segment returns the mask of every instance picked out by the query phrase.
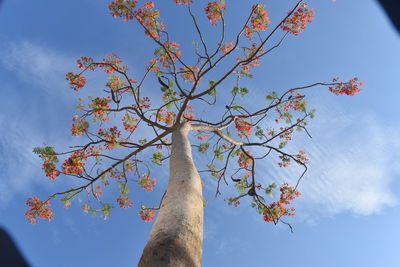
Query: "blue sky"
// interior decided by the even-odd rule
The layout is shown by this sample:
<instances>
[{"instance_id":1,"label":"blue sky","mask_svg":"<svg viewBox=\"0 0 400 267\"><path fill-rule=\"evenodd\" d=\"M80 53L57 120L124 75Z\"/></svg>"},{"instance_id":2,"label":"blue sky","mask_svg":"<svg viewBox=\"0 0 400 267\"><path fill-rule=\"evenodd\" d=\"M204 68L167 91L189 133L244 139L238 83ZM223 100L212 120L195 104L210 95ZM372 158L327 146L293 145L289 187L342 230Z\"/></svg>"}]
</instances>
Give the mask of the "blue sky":
<instances>
[{"instance_id":1,"label":"blue sky","mask_svg":"<svg viewBox=\"0 0 400 267\"><path fill-rule=\"evenodd\" d=\"M329 267L338 266L355 267L400 267L400 257L397 250L400 234L397 228L400 217L399 200L400 142L397 136L400 130L398 81L400 56L400 38L376 2L371 0L338 0L335 4L328 0L309 0L310 5L315 8L316 17L301 36L288 38L281 48L264 59L254 78L245 84L255 92L249 97L249 102L258 100L268 90L282 90L319 81L328 81L337 76L344 80L359 76L365 83L364 92L352 98L336 97L321 88L310 92L310 104L317 109L317 115L309 127L313 139L300 136L291 145L292 149L304 148L310 155L310 169L299 189L303 194L296 204L298 216L290 220L294 228L293 234L283 225L265 224L256 213L244 204L236 209L227 206L222 197L214 198L214 183L206 181L205 193L208 203L206 210L203 266L280 266ZM41 222L33 226L28 223L24 215L26 198L34 195L43 197L72 185L69 181L48 182L41 171L40 162L31 152L33 147L47 143L61 149L80 141L70 136L70 124L79 95L69 90L64 78L65 73L75 69L75 60L81 56L101 57L113 51L125 59L134 75L143 71L143 66L152 56L151 44L139 28L112 18L107 12L107 0L37 1L5 0L0 9L0 90L2 102L0 106L0 225L8 229L29 262L34 266L136 266L152 225L141 221L135 209L140 203L157 202L166 182L167 169L157 169L160 185L154 194L144 194L138 189L133 192L135 208L128 210L114 210L110 219L105 221L85 214L76 206L66 211L54 200L56 220L50 223ZM162 1L167 25L173 29L178 42L189 47L193 39L185 19L177 14L171 3ZM273 167L268 161L260 165L260 173L269 179L285 178L292 182L298 175L298 169L292 168L283 170ZM265 1L273 24L283 17L294 1ZM255 0L245 4L231 1L232 28L241 21L243 7L249 8ZM95 82L93 90L100 85Z\"/></svg>"}]
</instances>

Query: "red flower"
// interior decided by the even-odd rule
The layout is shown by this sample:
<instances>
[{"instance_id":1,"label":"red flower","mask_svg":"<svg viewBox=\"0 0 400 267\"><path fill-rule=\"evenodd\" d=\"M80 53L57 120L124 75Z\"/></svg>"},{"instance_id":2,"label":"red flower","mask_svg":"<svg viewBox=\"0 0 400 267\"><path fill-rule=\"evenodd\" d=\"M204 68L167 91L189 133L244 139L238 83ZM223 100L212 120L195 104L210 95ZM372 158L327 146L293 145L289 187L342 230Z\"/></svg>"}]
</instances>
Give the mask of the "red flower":
<instances>
[{"instance_id":1,"label":"red flower","mask_svg":"<svg viewBox=\"0 0 400 267\"><path fill-rule=\"evenodd\" d=\"M361 87L363 86L363 82L361 81L356 77L347 82L348 83L343 83L341 82L335 85L337 86L333 87L329 87L329 91L337 95L342 94L340 95L346 94L344 95L352 96L356 94L357 93L361 92L360 86ZM333 82L337 82L339 79L334 77Z\"/></svg>"},{"instance_id":2,"label":"red flower","mask_svg":"<svg viewBox=\"0 0 400 267\"><path fill-rule=\"evenodd\" d=\"M205 9L205 13L207 14L207 18L208 18L212 25L218 25L218 22L222 19L223 15L223 10L226 10L226 4L223 4L219 2L215 1L216 2L209 2L206 8Z\"/></svg>"},{"instance_id":3,"label":"red flower","mask_svg":"<svg viewBox=\"0 0 400 267\"><path fill-rule=\"evenodd\" d=\"M120 208L126 209L131 207L133 204L128 197L121 196L117 199L118 205L119 203Z\"/></svg>"},{"instance_id":4,"label":"red flower","mask_svg":"<svg viewBox=\"0 0 400 267\"><path fill-rule=\"evenodd\" d=\"M192 3L192 0L174 0L175 3L179 5L188 5Z\"/></svg>"},{"instance_id":5,"label":"red flower","mask_svg":"<svg viewBox=\"0 0 400 267\"><path fill-rule=\"evenodd\" d=\"M233 42L228 42L230 43L226 43L221 47L221 51L224 55L231 51L234 47L234 46Z\"/></svg>"},{"instance_id":6,"label":"red flower","mask_svg":"<svg viewBox=\"0 0 400 267\"><path fill-rule=\"evenodd\" d=\"M147 174L143 174L143 178L142 178L138 180L138 184L144 189L147 191L145 192L152 192L154 189L157 181L155 180L157 179L151 179Z\"/></svg>"},{"instance_id":7,"label":"red flower","mask_svg":"<svg viewBox=\"0 0 400 267\"><path fill-rule=\"evenodd\" d=\"M29 198L26 203L29 207L31 207L25 214L27 218L31 224L36 224L38 220L36 219L39 218L45 219L49 221L50 221L54 219L54 215L53 211L49 208L46 208L51 205L49 201L44 202L40 200L36 197L32 198Z\"/></svg>"},{"instance_id":8,"label":"red flower","mask_svg":"<svg viewBox=\"0 0 400 267\"><path fill-rule=\"evenodd\" d=\"M252 129L253 125L245 120L246 119L235 118L234 122L240 138L249 137L250 137L251 133L252 133Z\"/></svg>"},{"instance_id":9,"label":"red flower","mask_svg":"<svg viewBox=\"0 0 400 267\"><path fill-rule=\"evenodd\" d=\"M293 207L287 208L286 206L291 204L295 199L301 195L300 192L297 191L286 183L280 188L281 195L280 193L280 200L276 202L271 203L271 204L267 206L269 207L264 209L263 213L264 219L264 221L269 222L276 222L280 217L285 216L291 216L291 217L295 216L295 212L294 214L295 209Z\"/></svg>"},{"instance_id":10,"label":"red flower","mask_svg":"<svg viewBox=\"0 0 400 267\"><path fill-rule=\"evenodd\" d=\"M78 89L83 88L86 84L86 78L84 77L80 74L75 74L71 72L68 72L66 75L66 80L68 80L71 88L75 91L78 91Z\"/></svg>"},{"instance_id":11,"label":"red flower","mask_svg":"<svg viewBox=\"0 0 400 267\"><path fill-rule=\"evenodd\" d=\"M315 14L314 13L313 9L309 9L307 3L302 3L300 6L294 13L291 17L285 20L281 26L282 30L286 31L292 34L297 35L303 32L307 24L307 22L311 22L313 19Z\"/></svg>"},{"instance_id":12,"label":"red flower","mask_svg":"<svg viewBox=\"0 0 400 267\"><path fill-rule=\"evenodd\" d=\"M135 14L134 9L135 8L138 1L116 0L117 1L112 1L110 5L107 7L110 9L111 13L110 13L113 17L117 18L118 17L124 18L125 22L133 19Z\"/></svg>"},{"instance_id":13,"label":"red flower","mask_svg":"<svg viewBox=\"0 0 400 267\"><path fill-rule=\"evenodd\" d=\"M150 222L153 221L154 217L155 217L155 213L153 209L145 208L146 207L141 207L141 209L138 214L139 214L142 220L146 222Z\"/></svg>"},{"instance_id":14,"label":"red flower","mask_svg":"<svg viewBox=\"0 0 400 267\"><path fill-rule=\"evenodd\" d=\"M270 23L270 21L267 15L267 13L264 5L256 5L254 6L253 7L253 12L251 18L251 25L245 27L245 36L251 41L253 37L253 33L267 30Z\"/></svg>"}]
</instances>

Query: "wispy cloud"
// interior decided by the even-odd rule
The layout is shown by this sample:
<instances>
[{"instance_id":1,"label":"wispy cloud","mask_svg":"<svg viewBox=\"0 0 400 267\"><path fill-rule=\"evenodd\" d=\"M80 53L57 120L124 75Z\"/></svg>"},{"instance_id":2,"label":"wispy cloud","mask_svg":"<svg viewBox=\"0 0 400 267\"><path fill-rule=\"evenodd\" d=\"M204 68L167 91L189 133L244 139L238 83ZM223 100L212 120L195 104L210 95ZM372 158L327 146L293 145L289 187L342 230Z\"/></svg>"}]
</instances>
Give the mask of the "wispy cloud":
<instances>
[{"instance_id":1,"label":"wispy cloud","mask_svg":"<svg viewBox=\"0 0 400 267\"><path fill-rule=\"evenodd\" d=\"M0 177L0 206L4 206L19 194L31 195L32 187L39 184L46 186L46 181L40 171L40 161L32 152L33 147L42 145L44 141L52 139L62 144L63 138L54 138L54 135L65 129L54 129L53 125L59 125L60 119L64 115L60 107L67 103L70 99L64 96L60 98L60 92L65 92L66 85L64 76L67 68L71 67L72 59L52 49L29 42L24 41L19 43L5 42L1 45L0 58L0 66L13 72L17 76L9 80L7 76L2 77L3 81L1 89L3 96L7 96L7 100L0 107L0 129L1 133L0 144L0 166L1 170ZM21 81L25 82L27 86L22 85ZM44 89L44 92L39 89Z\"/></svg>"},{"instance_id":2,"label":"wispy cloud","mask_svg":"<svg viewBox=\"0 0 400 267\"><path fill-rule=\"evenodd\" d=\"M21 42L9 42L2 45L0 54L1 56L1 64L7 69L18 75L21 79L40 86L50 92L54 92L54 89L61 86L65 87L65 73L73 68L74 61L72 59L45 46L27 41L23 41Z\"/></svg>"},{"instance_id":3,"label":"wispy cloud","mask_svg":"<svg viewBox=\"0 0 400 267\"><path fill-rule=\"evenodd\" d=\"M32 154L31 145L37 141L38 134L20 126L16 121L10 120L5 115L0 115L0 129L3 129L0 140L0 158L2 159L0 163L1 174L0 191L0 205L6 204L18 193L28 192L36 179L35 175L35 166L39 162L36 162Z\"/></svg>"},{"instance_id":4,"label":"wispy cloud","mask_svg":"<svg viewBox=\"0 0 400 267\"><path fill-rule=\"evenodd\" d=\"M306 176L299 186L302 196L299 203L300 214L305 213L304 218L314 218L323 215L330 215L347 212L357 215L369 215L379 212L386 207L395 205L397 201L392 185L395 176L399 174L398 167L399 161L393 160L400 157L399 147L400 143L392 138L399 127L385 125L384 120L379 120L370 113L360 111L356 114L348 112L342 107L328 109L321 103L317 117L311 124L310 131L313 135L313 140L301 140L293 144L297 149L305 148L310 156L311 162ZM265 172L276 179L283 177L289 177L293 184L301 171L297 168L289 168L284 170L280 168L271 168L270 163L264 166Z\"/></svg>"}]
</instances>

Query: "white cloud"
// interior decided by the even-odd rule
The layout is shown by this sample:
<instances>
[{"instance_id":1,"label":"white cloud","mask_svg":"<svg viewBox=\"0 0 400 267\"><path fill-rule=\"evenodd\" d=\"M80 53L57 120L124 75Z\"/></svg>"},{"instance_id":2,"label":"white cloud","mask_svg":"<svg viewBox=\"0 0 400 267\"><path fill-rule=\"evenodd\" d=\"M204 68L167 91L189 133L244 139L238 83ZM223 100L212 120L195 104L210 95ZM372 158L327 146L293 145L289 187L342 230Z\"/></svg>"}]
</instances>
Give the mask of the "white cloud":
<instances>
[{"instance_id":1,"label":"white cloud","mask_svg":"<svg viewBox=\"0 0 400 267\"><path fill-rule=\"evenodd\" d=\"M38 85L49 92L54 92L55 88L66 87L65 78L65 73L74 68L74 62L72 59L44 46L43 46L27 41L15 43L10 42L5 45L0 53L1 57L1 63L5 68L14 72L21 78L29 83Z\"/></svg>"},{"instance_id":2,"label":"white cloud","mask_svg":"<svg viewBox=\"0 0 400 267\"><path fill-rule=\"evenodd\" d=\"M0 204L6 204L18 193L25 193L30 190L32 183L39 177L35 177L35 166L39 166L35 160L32 153L32 144L37 143L36 140L37 134L22 127L12 120L8 120L6 116L0 116L0 129L4 129L4 130L0 139L0 158L2 159L0 163L1 174L0 191Z\"/></svg>"},{"instance_id":3,"label":"white cloud","mask_svg":"<svg viewBox=\"0 0 400 267\"><path fill-rule=\"evenodd\" d=\"M1 131L0 146L0 170L0 206L6 205L19 194L32 196L32 188L35 184L48 187L43 174L40 169L41 163L37 156L32 153L33 147L41 145L50 138L62 143L65 138L53 138L63 129L53 129L48 127L60 121L63 116L61 107L69 101L69 97L60 97L60 92L66 92L66 85L64 76L67 69L71 67L72 59L53 50L30 42L26 41L18 43L4 42L1 47L0 56L0 65L13 72L19 80L23 80L29 86L10 84L10 81L15 82L15 78L7 82L6 78L3 84L2 92L8 99L0 106L0 127ZM37 91L44 88L45 93Z\"/></svg>"},{"instance_id":4,"label":"white cloud","mask_svg":"<svg viewBox=\"0 0 400 267\"><path fill-rule=\"evenodd\" d=\"M328 109L321 103L318 111L317 118L311 122L309 129L314 139L301 139L293 144L296 149L304 148L310 156L309 170L301 182L299 188L302 195L299 201L299 212L305 220L315 219L322 215L332 215L345 212L349 212L355 215L369 215L377 213L386 207L394 206L398 202L392 184L395 177L399 172L398 168L400 155L400 143L392 138L397 131L394 125L389 126L378 120L370 114L363 112L356 114L346 113L343 107L332 108ZM264 166L264 171L275 179L290 177L291 183L295 184L295 178L299 177L300 169L293 167L284 170L268 164Z\"/></svg>"}]
</instances>

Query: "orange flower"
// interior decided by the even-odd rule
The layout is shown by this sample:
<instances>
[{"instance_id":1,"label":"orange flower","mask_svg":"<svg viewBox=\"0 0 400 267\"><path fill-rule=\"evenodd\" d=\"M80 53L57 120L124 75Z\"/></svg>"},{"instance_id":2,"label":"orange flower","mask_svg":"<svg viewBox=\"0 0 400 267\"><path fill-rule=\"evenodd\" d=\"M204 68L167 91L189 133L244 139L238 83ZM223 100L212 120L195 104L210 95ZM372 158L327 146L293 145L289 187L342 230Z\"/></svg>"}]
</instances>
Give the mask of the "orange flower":
<instances>
[{"instance_id":1,"label":"orange flower","mask_svg":"<svg viewBox=\"0 0 400 267\"><path fill-rule=\"evenodd\" d=\"M54 215L53 211L49 208L46 208L51 205L49 201L44 202L40 200L36 197L32 197L34 198L29 198L26 203L29 207L31 207L25 214L27 218L31 224L36 224L38 220L36 219L39 218L45 219L49 221L50 221L54 219Z\"/></svg>"},{"instance_id":2,"label":"orange flower","mask_svg":"<svg viewBox=\"0 0 400 267\"><path fill-rule=\"evenodd\" d=\"M215 1L216 2L209 2L206 8L205 9L205 13L207 14L207 18L208 18L212 25L218 25L218 22L222 19L223 15L223 10L226 10L226 4L223 4L219 2Z\"/></svg>"},{"instance_id":3,"label":"orange flower","mask_svg":"<svg viewBox=\"0 0 400 267\"><path fill-rule=\"evenodd\" d=\"M309 9L307 3L302 3L298 9L297 9L291 17L285 20L281 26L282 30L286 31L294 35L297 35L303 32L307 24L307 23L312 21L315 15L313 9Z\"/></svg>"}]
</instances>

